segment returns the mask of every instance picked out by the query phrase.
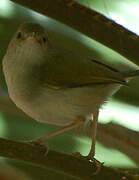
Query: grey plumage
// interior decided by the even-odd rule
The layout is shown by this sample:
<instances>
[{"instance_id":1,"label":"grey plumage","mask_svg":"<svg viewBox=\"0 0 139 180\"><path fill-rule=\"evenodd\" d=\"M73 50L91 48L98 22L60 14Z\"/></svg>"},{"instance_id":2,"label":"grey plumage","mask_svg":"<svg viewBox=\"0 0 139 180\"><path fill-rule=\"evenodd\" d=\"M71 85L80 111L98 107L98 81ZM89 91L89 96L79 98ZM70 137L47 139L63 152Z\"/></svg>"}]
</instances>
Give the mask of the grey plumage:
<instances>
[{"instance_id":1,"label":"grey plumage","mask_svg":"<svg viewBox=\"0 0 139 180\"><path fill-rule=\"evenodd\" d=\"M98 111L102 104L119 89L121 85L128 85L127 79L139 75L139 70L127 72L125 71L121 72L103 63L93 60L84 59L79 56L55 47L49 39L47 33L39 24L27 23L20 26L14 37L10 43L3 61L3 69L8 89L9 94L14 103L27 114L38 121L61 126L66 126L75 122L78 118L82 118L84 123L89 116L96 115L96 119L97 121ZM94 132L94 137L93 142L96 133ZM95 126L94 130L96 129L96 124Z\"/></svg>"}]
</instances>

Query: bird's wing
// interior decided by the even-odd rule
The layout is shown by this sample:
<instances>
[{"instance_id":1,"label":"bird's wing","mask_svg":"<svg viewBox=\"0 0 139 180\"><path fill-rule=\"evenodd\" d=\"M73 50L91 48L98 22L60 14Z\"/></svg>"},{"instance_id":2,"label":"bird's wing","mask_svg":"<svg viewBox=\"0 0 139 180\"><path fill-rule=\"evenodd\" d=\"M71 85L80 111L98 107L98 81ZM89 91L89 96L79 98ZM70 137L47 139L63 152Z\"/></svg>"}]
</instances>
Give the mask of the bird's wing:
<instances>
[{"instance_id":1,"label":"bird's wing","mask_svg":"<svg viewBox=\"0 0 139 180\"><path fill-rule=\"evenodd\" d=\"M115 69L109 66L95 60L84 60L83 58L75 56L69 53L67 54L65 53L61 54L57 53L52 55L48 61L47 62L45 68L45 76L44 83L51 88L57 89L66 88L73 88L86 86L90 86L94 84L117 83L123 85L127 85L127 83L121 74Z\"/></svg>"}]
</instances>

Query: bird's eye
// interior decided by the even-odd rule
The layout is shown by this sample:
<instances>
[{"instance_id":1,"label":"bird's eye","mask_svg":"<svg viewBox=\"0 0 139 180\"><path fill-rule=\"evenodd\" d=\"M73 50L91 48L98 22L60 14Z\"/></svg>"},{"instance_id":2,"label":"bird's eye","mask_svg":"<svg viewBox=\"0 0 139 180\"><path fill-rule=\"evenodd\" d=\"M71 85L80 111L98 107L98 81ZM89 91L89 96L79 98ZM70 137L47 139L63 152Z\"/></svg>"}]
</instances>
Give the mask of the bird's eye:
<instances>
[{"instance_id":1,"label":"bird's eye","mask_svg":"<svg viewBox=\"0 0 139 180\"><path fill-rule=\"evenodd\" d=\"M44 36L42 39L44 43L47 41L47 40Z\"/></svg>"},{"instance_id":2,"label":"bird's eye","mask_svg":"<svg viewBox=\"0 0 139 180\"><path fill-rule=\"evenodd\" d=\"M20 31L17 35L17 39L18 39L22 38L22 35Z\"/></svg>"}]
</instances>

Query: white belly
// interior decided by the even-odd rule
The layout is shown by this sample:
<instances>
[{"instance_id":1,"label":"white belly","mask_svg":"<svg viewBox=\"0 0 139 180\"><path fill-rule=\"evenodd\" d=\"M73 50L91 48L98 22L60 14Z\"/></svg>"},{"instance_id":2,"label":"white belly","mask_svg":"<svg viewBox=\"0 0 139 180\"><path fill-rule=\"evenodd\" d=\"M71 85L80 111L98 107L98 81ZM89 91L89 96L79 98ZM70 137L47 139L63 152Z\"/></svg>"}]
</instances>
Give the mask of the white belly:
<instances>
[{"instance_id":1,"label":"white belly","mask_svg":"<svg viewBox=\"0 0 139 180\"><path fill-rule=\"evenodd\" d=\"M18 107L22 109L25 113L38 121L42 122L56 125L60 126L64 126L70 124L74 121L79 117L83 117L85 119L90 115L97 111L100 107L107 99L108 96L112 95L115 91L119 89L120 86L117 84L113 84L109 85L95 85L91 87L71 88L72 89L60 90L54 90L47 88L42 88L41 95L38 96L38 97L28 101L21 98L15 94L10 94L12 99Z\"/></svg>"}]
</instances>

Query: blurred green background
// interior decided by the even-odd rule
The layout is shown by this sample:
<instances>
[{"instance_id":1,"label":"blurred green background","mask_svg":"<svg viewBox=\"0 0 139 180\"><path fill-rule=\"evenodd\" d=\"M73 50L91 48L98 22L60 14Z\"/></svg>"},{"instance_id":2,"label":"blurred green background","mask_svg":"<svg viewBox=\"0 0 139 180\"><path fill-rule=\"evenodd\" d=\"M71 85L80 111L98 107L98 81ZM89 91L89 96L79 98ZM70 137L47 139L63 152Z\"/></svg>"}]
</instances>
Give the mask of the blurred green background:
<instances>
[{"instance_id":1,"label":"blurred green background","mask_svg":"<svg viewBox=\"0 0 139 180\"><path fill-rule=\"evenodd\" d=\"M98 59L121 70L134 69L139 68L126 59L110 49L91 39L54 20L22 7L7 0L0 0L0 55L1 59L0 68L0 99L7 99L7 90L2 72L2 60L9 42L13 34L19 25L20 24L27 21L36 22L42 24L48 31L50 39L54 42L85 57L89 57L92 59ZM130 83L130 88L122 87L119 92L115 94L105 106L101 110L99 122L103 124L110 122L116 123L137 133L139 129L139 78L135 78ZM13 113L5 110L2 103L0 105L0 136L17 140L27 140L36 138L49 132L54 131L57 127L41 124L25 116L20 115L20 113ZM79 2L103 14L113 20L138 34L139 34L139 0L129 1L131 0L76 0ZM87 138L78 137L69 133L65 133L48 140L51 149L68 153L79 151L83 154L87 154L89 150L91 141ZM96 158L101 161L105 162L105 165L122 168L133 169L138 168L137 162L134 162L131 157L129 157L116 149L104 147L101 142L97 142L96 147ZM26 172L32 178L37 180L54 179L68 179L68 178L50 171L46 172L46 170L42 169L26 163L18 162L11 160L6 160L11 164Z\"/></svg>"}]
</instances>

